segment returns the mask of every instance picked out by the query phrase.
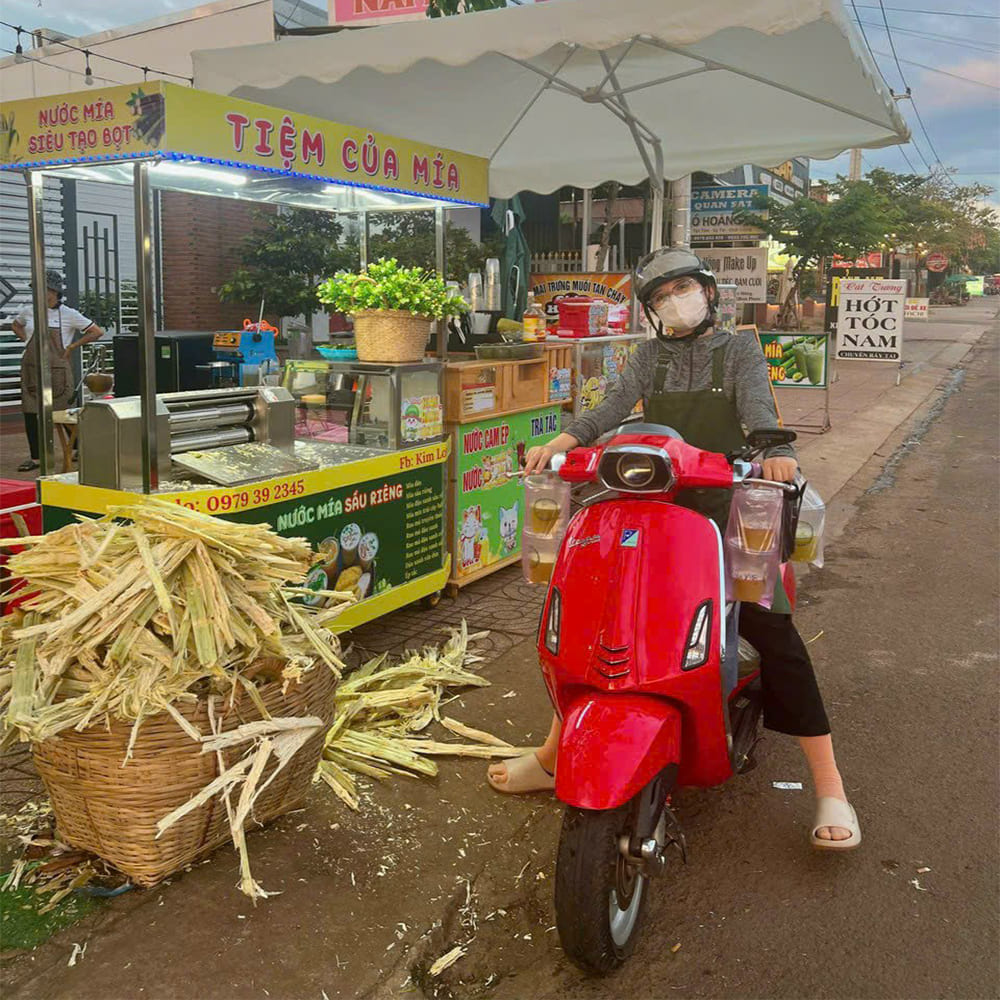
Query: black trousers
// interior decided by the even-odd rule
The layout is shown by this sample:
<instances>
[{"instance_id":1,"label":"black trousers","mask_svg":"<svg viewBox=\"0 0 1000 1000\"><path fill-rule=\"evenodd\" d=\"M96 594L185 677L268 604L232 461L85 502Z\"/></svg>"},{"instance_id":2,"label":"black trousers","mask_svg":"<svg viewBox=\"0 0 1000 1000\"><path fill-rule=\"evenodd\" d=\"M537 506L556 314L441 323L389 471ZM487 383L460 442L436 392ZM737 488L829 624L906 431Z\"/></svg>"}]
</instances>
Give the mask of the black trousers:
<instances>
[{"instance_id":1,"label":"black trousers","mask_svg":"<svg viewBox=\"0 0 1000 1000\"><path fill-rule=\"evenodd\" d=\"M829 734L831 730L808 651L793 623L791 615L771 613L758 605L745 603L740 606L739 634L754 646L761 655L761 682L763 694L763 725L768 729L796 736L820 736Z\"/></svg>"},{"instance_id":2,"label":"black trousers","mask_svg":"<svg viewBox=\"0 0 1000 1000\"><path fill-rule=\"evenodd\" d=\"M39 429L38 414L35 413L23 412L26 435L28 441L30 457L37 462L39 457Z\"/></svg>"}]
</instances>

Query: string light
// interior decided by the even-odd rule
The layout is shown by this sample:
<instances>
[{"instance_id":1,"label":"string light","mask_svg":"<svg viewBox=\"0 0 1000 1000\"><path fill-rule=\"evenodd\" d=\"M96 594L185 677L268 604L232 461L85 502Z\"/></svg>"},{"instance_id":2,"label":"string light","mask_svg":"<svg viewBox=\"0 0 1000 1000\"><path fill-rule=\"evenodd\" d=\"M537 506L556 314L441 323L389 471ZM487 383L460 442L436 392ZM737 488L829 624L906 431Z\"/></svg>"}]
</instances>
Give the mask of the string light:
<instances>
[{"instance_id":1,"label":"string light","mask_svg":"<svg viewBox=\"0 0 1000 1000\"><path fill-rule=\"evenodd\" d=\"M171 77L175 79L182 80L193 86L194 81L192 77L164 70L158 70L99 52L93 53L66 40L48 37L37 31L35 35L45 45L59 46L64 49L84 53L88 67L91 54L96 58L128 67L138 71L143 71L147 79L150 72L162 77ZM0 19L0 25L14 31L18 32L18 37L24 31L23 27ZM19 42L15 52L15 58L20 55L19 61L29 61ZM93 84L93 75L91 71L87 75L87 84Z\"/></svg>"},{"instance_id":2,"label":"string light","mask_svg":"<svg viewBox=\"0 0 1000 1000\"><path fill-rule=\"evenodd\" d=\"M89 50L84 50L85 60L85 84L88 86L93 86L94 82L94 78L90 64L90 54Z\"/></svg>"}]
</instances>

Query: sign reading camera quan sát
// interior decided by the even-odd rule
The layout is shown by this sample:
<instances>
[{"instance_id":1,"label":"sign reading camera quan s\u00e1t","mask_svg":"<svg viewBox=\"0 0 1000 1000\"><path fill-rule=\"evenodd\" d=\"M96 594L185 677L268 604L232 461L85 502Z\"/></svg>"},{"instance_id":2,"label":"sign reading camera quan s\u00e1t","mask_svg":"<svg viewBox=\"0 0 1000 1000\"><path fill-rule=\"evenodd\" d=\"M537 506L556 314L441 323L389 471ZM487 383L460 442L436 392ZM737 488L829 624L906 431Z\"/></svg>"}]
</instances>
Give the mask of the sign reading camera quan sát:
<instances>
[{"instance_id":1,"label":"sign reading camera quan s\u00e1t","mask_svg":"<svg viewBox=\"0 0 1000 1000\"><path fill-rule=\"evenodd\" d=\"M841 360L870 360L900 363L903 343L903 327L906 293L906 281L890 279L841 279L839 290L839 311L837 327L837 346L836 359Z\"/></svg>"}]
</instances>

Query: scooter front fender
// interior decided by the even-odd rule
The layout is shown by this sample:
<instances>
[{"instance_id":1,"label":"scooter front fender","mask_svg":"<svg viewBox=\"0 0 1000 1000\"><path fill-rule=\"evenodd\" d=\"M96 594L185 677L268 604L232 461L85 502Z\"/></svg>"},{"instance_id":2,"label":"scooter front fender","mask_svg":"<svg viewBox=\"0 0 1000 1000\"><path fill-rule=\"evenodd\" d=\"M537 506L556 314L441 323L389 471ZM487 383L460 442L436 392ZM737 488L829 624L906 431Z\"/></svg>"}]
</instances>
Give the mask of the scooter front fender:
<instances>
[{"instance_id":1,"label":"scooter front fender","mask_svg":"<svg viewBox=\"0 0 1000 1000\"><path fill-rule=\"evenodd\" d=\"M631 799L666 767L680 762L681 734L681 712L670 701L641 694L609 694L589 691L573 701L563 718L557 761L556 796L565 803L582 809L605 810L616 808Z\"/></svg>"}]
</instances>

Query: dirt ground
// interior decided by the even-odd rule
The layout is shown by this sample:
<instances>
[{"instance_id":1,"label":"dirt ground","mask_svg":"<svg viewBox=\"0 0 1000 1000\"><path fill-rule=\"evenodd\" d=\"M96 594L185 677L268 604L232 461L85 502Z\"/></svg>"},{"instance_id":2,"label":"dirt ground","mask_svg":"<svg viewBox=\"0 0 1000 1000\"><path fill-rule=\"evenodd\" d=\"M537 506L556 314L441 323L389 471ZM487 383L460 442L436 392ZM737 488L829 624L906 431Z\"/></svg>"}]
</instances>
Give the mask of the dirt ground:
<instances>
[{"instance_id":1,"label":"dirt ground","mask_svg":"<svg viewBox=\"0 0 1000 1000\"><path fill-rule=\"evenodd\" d=\"M551 796L503 798L484 784L484 761L444 761L436 781L401 780L369 788L361 815L353 815L321 788L303 809L248 839L256 879L281 894L254 907L236 891L237 862L229 849L155 890L125 894L31 952L4 956L4 997L195 1000L422 996L514 1000L709 998L991 998L1000 995L997 955L997 522L998 332L996 325L915 420L851 479L837 499L840 536L824 568L805 577L797 620L817 665L848 789L863 824L865 843L844 857L811 853L805 837L813 813L805 766L791 739L770 735L758 751L759 768L721 788L682 792L677 807L690 844L690 864L675 863L655 886L640 947L625 969L607 980L585 979L562 956L553 924L552 864L562 812ZM433 612L439 626L466 616L471 629L492 628L485 672L493 686L469 693L448 707L450 715L520 743L541 740L550 714L532 650L540 596L509 573ZM428 633L426 612L365 629L356 639L373 650L402 645ZM468 952L439 978L428 977L430 963L457 945ZM88 945L82 960L68 966L74 942ZM803 791L776 789L775 781L804 782Z\"/></svg>"}]
</instances>

